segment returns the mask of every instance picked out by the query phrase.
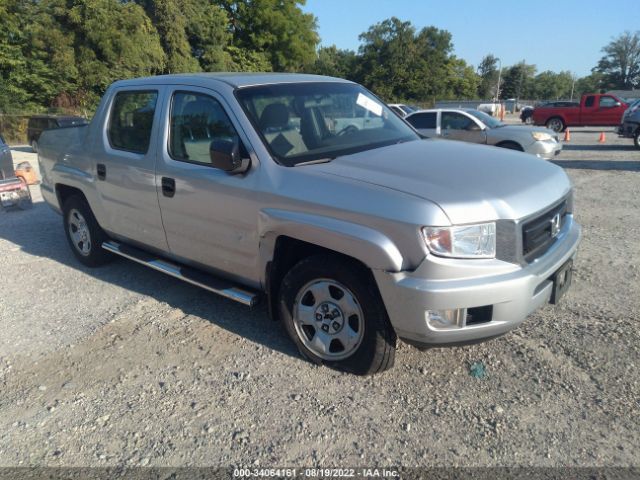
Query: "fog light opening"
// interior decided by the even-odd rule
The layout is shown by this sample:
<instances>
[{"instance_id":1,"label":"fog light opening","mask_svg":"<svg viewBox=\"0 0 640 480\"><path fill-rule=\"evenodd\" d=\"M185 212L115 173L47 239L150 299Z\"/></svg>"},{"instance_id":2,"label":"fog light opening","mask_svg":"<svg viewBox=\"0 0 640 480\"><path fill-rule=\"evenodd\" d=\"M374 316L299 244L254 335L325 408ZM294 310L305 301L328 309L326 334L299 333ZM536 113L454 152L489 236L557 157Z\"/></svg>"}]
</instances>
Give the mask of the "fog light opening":
<instances>
[{"instance_id":1,"label":"fog light opening","mask_svg":"<svg viewBox=\"0 0 640 480\"><path fill-rule=\"evenodd\" d=\"M465 324L467 313L467 309L453 309L449 310L427 310L426 313L427 322L433 329L441 329L457 327L460 328L465 326Z\"/></svg>"}]
</instances>

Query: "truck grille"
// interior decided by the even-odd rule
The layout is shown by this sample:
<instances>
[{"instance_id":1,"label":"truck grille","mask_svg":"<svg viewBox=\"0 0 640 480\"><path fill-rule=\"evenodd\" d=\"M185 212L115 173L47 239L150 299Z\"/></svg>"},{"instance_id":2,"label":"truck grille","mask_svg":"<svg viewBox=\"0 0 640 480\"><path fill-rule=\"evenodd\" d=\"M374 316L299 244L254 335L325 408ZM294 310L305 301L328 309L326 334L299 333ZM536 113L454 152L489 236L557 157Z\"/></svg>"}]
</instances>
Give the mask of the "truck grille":
<instances>
[{"instance_id":1,"label":"truck grille","mask_svg":"<svg viewBox=\"0 0 640 480\"><path fill-rule=\"evenodd\" d=\"M565 201L522 225L523 250L523 255L525 260L530 263L545 253L553 244L559 231L565 225L567 210L567 202Z\"/></svg>"}]
</instances>

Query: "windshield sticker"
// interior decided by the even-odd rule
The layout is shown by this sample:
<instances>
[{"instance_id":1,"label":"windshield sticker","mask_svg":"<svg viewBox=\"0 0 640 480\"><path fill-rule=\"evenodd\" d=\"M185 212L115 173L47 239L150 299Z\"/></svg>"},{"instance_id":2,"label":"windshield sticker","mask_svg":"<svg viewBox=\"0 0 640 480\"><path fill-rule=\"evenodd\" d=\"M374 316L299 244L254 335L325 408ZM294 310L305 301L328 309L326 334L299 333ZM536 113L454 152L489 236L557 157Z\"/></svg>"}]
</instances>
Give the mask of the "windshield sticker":
<instances>
[{"instance_id":1,"label":"windshield sticker","mask_svg":"<svg viewBox=\"0 0 640 480\"><path fill-rule=\"evenodd\" d=\"M383 107L379 104L361 93L359 93L357 99L356 103L376 115L381 116L383 111Z\"/></svg>"}]
</instances>

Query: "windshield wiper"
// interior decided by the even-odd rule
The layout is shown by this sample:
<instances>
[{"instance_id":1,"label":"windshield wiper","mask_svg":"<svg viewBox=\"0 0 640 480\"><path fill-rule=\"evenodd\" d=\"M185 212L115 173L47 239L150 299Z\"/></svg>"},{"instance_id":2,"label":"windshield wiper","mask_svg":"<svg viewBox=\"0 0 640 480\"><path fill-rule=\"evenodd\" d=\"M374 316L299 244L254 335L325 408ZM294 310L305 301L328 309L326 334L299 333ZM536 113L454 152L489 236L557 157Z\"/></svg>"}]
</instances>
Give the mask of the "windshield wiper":
<instances>
[{"instance_id":1,"label":"windshield wiper","mask_svg":"<svg viewBox=\"0 0 640 480\"><path fill-rule=\"evenodd\" d=\"M328 163L336 159L338 157L326 157L328 158L324 158L297 163L294 165L295 167L302 166L311 165L315 164Z\"/></svg>"}]
</instances>

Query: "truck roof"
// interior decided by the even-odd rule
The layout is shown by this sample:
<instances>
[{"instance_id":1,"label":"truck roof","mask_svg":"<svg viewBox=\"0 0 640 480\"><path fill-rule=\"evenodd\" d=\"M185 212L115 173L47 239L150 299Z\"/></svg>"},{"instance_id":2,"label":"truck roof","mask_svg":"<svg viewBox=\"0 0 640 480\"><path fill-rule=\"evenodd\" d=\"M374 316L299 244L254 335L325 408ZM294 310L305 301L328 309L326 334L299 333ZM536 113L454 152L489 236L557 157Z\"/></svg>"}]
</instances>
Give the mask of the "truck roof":
<instances>
[{"instance_id":1,"label":"truck roof","mask_svg":"<svg viewBox=\"0 0 640 480\"><path fill-rule=\"evenodd\" d=\"M213 72L209 73L196 73L164 75L122 80L118 81L113 85L122 86L131 86L145 84L177 84L200 85L205 86L212 81L217 81L225 83L233 87L238 88L263 85L310 82L325 82L352 83L347 80L326 76L307 74L283 73L256 73Z\"/></svg>"}]
</instances>

